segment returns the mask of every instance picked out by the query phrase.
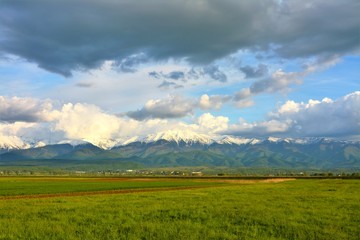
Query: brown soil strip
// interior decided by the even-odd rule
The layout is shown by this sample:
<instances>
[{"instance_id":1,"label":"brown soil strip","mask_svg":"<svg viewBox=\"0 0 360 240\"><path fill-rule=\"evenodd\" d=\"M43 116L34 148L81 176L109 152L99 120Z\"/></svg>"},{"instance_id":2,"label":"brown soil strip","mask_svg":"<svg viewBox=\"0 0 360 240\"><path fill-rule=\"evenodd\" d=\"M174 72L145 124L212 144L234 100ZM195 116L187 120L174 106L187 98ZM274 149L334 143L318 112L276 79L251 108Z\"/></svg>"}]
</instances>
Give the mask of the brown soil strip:
<instances>
[{"instance_id":1,"label":"brown soil strip","mask_svg":"<svg viewBox=\"0 0 360 240\"><path fill-rule=\"evenodd\" d=\"M264 180L264 182L275 183L279 182L292 181L297 179L293 178L274 178L272 179L268 179Z\"/></svg>"},{"instance_id":2,"label":"brown soil strip","mask_svg":"<svg viewBox=\"0 0 360 240\"><path fill-rule=\"evenodd\" d=\"M294 178L269 178L271 179L257 180L250 180L238 179L240 180L234 179L215 179L199 180L197 181L210 182L215 182L232 183L248 184L261 183L276 183L281 182L297 180Z\"/></svg>"}]
</instances>

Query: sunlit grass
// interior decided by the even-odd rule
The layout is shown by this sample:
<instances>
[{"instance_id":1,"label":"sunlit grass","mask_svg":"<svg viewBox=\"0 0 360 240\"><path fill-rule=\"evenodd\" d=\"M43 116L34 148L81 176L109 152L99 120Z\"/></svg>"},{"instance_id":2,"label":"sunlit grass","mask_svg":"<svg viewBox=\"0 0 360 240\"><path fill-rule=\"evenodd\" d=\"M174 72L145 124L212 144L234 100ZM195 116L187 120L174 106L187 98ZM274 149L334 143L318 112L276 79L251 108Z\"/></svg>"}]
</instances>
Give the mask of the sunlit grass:
<instances>
[{"instance_id":1,"label":"sunlit grass","mask_svg":"<svg viewBox=\"0 0 360 240\"><path fill-rule=\"evenodd\" d=\"M356 180L297 180L288 182L274 183L231 184L213 188L206 188L177 191L158 192L72 197L60 197L41 199L27 199L5 200L0 201L0 239L327 239L359 239L360 211L359 205L360 199L359 187L360 181Z\"/></svg>"}]
</instances>

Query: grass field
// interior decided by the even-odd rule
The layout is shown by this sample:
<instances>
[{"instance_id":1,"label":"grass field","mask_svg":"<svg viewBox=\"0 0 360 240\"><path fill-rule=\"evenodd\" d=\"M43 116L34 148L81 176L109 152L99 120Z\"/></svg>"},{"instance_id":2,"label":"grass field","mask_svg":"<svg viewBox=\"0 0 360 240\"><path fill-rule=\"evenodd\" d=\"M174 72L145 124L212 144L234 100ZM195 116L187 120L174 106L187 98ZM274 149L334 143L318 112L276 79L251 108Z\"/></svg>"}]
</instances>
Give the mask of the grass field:
<instances>
[{"instance_id":1,"label":"grass field","mask_svg":"<svg viewBox=\"0 0 360 240\"><path fill-rule=\"evenodd\" d=\"M282 181L283 182L265 181L228 180L220 182L210 179L148 179L46 178L0 178L0 239L328 239L360 239L360 180L325 179ZM132 189L136 189L136 192L128 193Z\"/></svg>"},{"instance_id":2,"label":"grass field","mask_svg":"<svg viewBox=\"0 0 360 240\"><path fill-rule=\"evenodd\" d=\"M187 187L213 186L215 184L210 182L197 181L182 179L166 179L166 180L159 178L87 178L55 177L4 177L0 179L0 196L12 196L30 195L39 194L59 194L81 192L108 191L115 190L145 189L152 188L174 188L178 187L182 188Z\"/></svg>"}]
</instances>

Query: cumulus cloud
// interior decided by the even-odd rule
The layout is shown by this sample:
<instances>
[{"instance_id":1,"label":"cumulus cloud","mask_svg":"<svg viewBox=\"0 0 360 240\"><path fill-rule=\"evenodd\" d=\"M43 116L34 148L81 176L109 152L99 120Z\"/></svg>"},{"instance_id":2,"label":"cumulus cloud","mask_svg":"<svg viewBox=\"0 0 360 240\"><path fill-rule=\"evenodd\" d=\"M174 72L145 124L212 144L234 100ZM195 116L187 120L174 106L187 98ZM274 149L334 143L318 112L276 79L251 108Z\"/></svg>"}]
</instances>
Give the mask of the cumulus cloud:
<instances>
[{"instance_id":1,"label":"cumulus cloud","mask_svg":"<svg viewBox=\"0 0 360 240\"><path fill-rule=\"evenodd\" d=\"M0 135L12 136L19 135L21 136L24 129L34 128L38 126L37 123L21 122L15 122L13 123L0 123Z\"/></svg>"},{"instance_id":2,"label":"cumulus cloud","mask_svg":"<svg viewBox=\"0 0 360 240\"><path fill-rule=\"evenodd\" d=\"M311 100L307 103L297 103L290 101L281 106L279 110L271 115L275 119L281 120L286 119L293 122L292 123L290 131L295 134L309 136L307 135L326 136L335 136L358 135L360 134L360 92L359 91L347 95L337 100L332 100L328 98L325 98L321 101Z\"/></svg>"},{"instance_id":3,"label":"cumulus cloud","mask_svg":"<svg viewBox=\"0 0 360 240\"><path fill-rule=\"evenodd\" d=\"M224 116L215 116L210 113L204 113L191 123L186 123L173 118L192 114L195 108L200 107L200 102L211 102L212 96L203 95L202 99L186 99L179 97L170 97L166 99L148 101L142 109L133 113L138 120L112 114L106 112L94 105L75 103L64 104L61 108L53 110L57 112L45 121L31 122L18 121L10 122L0 122L0 136L16 136L23 139L36 140L45 140L53 144L64 139L85 140L98 145L103 139L127 139L173 129L186 130L213 135L239 135L249 137L265 137L269 136L288 137L360 137L360 90L335 100L328 98L320 100L310 100L306 102L297 102L289 100L270 113L265 121L247 122L244 118L235 124L231 124L229 118Z\"/></svg>"},{"instance_id":4,"label":"cumulus cloud","mask_svg":"<svg viewBox=\"0 0 360 240\"><path fill-rule=\"evenodd\" d=\"M269 114L269 119L266 121L249 123L243 120L238 124L231 125L227 131L228 134L255 136L265 136L274 135L283 136L304 137L327 136L332 137L353 136L360 135L360 92L358 91L335 100L325 98L321 101L315 100L310 100L306 103L303 102L299 103L292 101L288 101L277 109Z\"/></svg>"},{"instance_id":5,"label":"cumulus cloud","mask_svg":"<svg viewBox=\"0 0 360 240\"><path fill-rule=\"evenodd\" d=\"M37 99L31 98L22 98L16 97L8 98L0 95L0 121L13 123L14 122L32 122L51 121L57 114L57 112L53 110L53 106L50 100L45 101L41 101Z\"/></svg>"},{"instance_id":6,"label":"cumulus cloud","mask_svg":"<svg viewBox=\"0 0 360 240\"><path fill-rule=\"evenodd\" d=\"M229 121L229 117L219 116L216 117L209 113L205 113L198 118L198 123L200 130L204 130L203 131L209 133L216 133L227 130L228 129Z\"/></svg>"},{"instance_id":7,"label":"cumulus cloud","mask_svg":"<svg viewBox=\"0 0 360 240\"><path fill-rule=\"evenodd\" d=\"M117 60L123 71L135 71L134 66L146 60L138 55L144 54L154 60L171 59L184 59L195 64L207 64L242 49L267 49L272 48L276 55L286 58L294 58L337 53L342 55L359 49L358 32L360 17L358 13L359 4L357 0L299 0L289 1L267 0L211 1L195 0L186 2L179 0L172 1L162 0L147 1L141 0L136 2L124 0L117 1L73 0L56 1L38 0L18 1L2 0L0 11L0 52L16 55L38 64L41 68L67 76L71 75L73 70L97 68L106 60ZM222 75L215 75L221 81L225 80Z\"/></svg>"},{"instance_id":8,"label":"cumulus cloud","mask_svg":"<svg viewBox=\"0 0 360 240\"><path fill-rule=\"evenodd\" d=\"M206 110L210 109L214 109L219 110L222 106L222 105L227 102L232 98L229 96L214 95L210 96L206 94L205 94L201 96L198 104L200 108Z\"/></svg>"},{"instance_id":9,"label":"cumulus cloud","mask_svg":"<svg viewBox=\"0 0 360 240\"><path fill-rule=\"evenodd\" d=\"M119 131L120 123L119 119L116 116L104 113L97 107L92 105L80 104L74 104L69 103L64 105L61 110L61 114L60 114L55 126L55 130L60 130L65 132L67 137L71 139L85 139L90 140L107 138L105 139L112 139L112 133Z\"/></svg>"}]
</instances>

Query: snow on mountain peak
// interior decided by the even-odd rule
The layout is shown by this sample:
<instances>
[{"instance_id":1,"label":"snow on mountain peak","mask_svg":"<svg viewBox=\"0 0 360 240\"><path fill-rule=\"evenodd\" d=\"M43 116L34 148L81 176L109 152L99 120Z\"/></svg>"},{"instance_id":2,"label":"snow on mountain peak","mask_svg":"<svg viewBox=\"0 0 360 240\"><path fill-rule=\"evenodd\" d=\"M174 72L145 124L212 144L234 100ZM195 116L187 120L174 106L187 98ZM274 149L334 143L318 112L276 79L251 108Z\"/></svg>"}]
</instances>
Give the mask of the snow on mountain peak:
<instances>
[{"instance_id":1,"label":"snow on mountain peak","mask_svg":"<svg viewBox=\"0 0 360 240\"><path fill-rule=\"evenodd\" d=\"M227 136L217 141L217 143L222 144L234 144L238 145L247 144L253 141L253 139L242 138L236 137Z\"/></svg>"},{"instance_id":2,"label":"snow on mountain peak","mask_svg":"<svg viewBox=\"0 0 360 240\"><path fill-rule=\"evenodd\" d=\"M282 139L280 138L273 137L269 137L266 139L270 142L275 142L276 143L282 141Z\"/></svg>"},{"instance_id":3,"label":"snow on mountain peak","mask_svg":"<svg viewBox=\"0 0 360 240\"><path fill-rule=\"evenodd\" d=\"M88 144L89 144L89 142L84 140L78 140L70 139L67 139L63 140L57 143L60 144L69 144L73 146Z\"/></svg>"},{"instance_id":4,"label":"snow on mountain peak","mask_svg":"<svg viewBox=\"0 0 360 240\"><path fill-rule=\"evenodd\" d=\"M160 140L174 141L174 142L178 143L182 141L188 143L197 143L206 144L210 144L214 141L207 135L198 133L188 130L169 130L167 131L149 135L144 138L143 141L148 143L149 142L154 142Z\"/></svg>"},{"instance_id":5,"label":"snow on mountain peak","mask_svg":"<svg viewBox=\"0 0 360 240\"><path fill-rule=\"evenodd\" d=\"M151 134L144 137L134 136L130 136L119 139L105 139L89 140L85 139L81 140L65 139L59 142L50 142L46 140L23 139L17 136L12 136L0 135L0 148L2 151L43 147L50 144L70 144L73 146L88 144L92 144L103 149L110 149L119 146L123 146L137 141L146 143L159 141L160 140L164 140L178 143L183 142L190 144L199 143L205 145L209 145L213 143L224 144L231 144L240 145L249 144L254 145L264 143L264 142L275 143L285 142L289 144L312 144L325 142L326 143L334 141L340 142L338 140L323 138L312 137L302 138L285 138L269 137L264 139L252 138L246 138L233 136L209 135L199 133L189 130L183 130L175 129L162 132ZM346 143L347 141L340 141Z\"/></svg>"},{"instance_id":6,"label":"snow on mountain peak","mask_svg":"<svg viewBox=\"0 0 360 240\"><path fill-rule=\"evenodd\" d=\"M46 146L48 144L44 143L46 142L40 141L36 143L35 143L33 147L37 148Z\"/></svg>"},{"instance_id":7,"label":"snow on mountain peak","mask_svg":"<svg viewBox=\"0 0 360 240\"><path fill-rule=\"evenodd\" d=\"M0 149L10 149L8 150L15 149L24 149L32 147L30 145L30 144L25 143L23 140L16 136L10 136L0 135Z\"/></svg>"}]
</instances>

